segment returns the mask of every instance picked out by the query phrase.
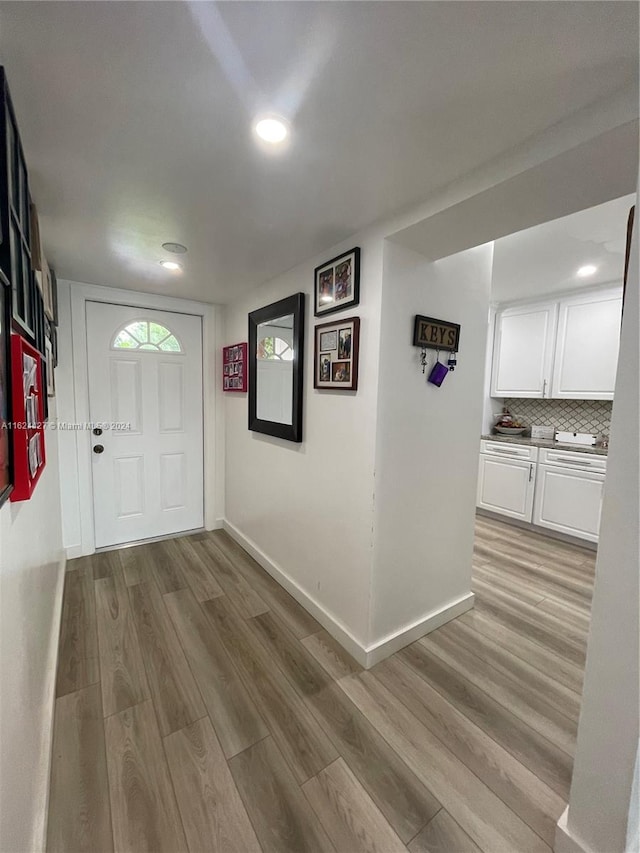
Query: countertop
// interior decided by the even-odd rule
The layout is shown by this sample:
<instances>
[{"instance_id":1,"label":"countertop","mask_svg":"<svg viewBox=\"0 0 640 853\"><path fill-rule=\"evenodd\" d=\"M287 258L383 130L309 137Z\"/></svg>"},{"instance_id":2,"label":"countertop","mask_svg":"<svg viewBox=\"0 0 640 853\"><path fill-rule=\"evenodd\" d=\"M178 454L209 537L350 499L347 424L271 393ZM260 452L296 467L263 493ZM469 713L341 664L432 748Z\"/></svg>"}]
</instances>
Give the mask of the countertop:
<instances>
[{"instance_id":1,"label":"countertop","mask_svg":"<svg viewBox=\"0 0 640 853\"><path fill-rule=\"evenodd\" d=\"M608 453L608 449L596 445L592 446L559 442L554 440L550 440L532 439L531 437L494 434L486 434L481 436L483 440L488 440L507 443L538 447L542 448L562 450L574 452L587 453L606 456Z\"/></svg>"}]
</instances>

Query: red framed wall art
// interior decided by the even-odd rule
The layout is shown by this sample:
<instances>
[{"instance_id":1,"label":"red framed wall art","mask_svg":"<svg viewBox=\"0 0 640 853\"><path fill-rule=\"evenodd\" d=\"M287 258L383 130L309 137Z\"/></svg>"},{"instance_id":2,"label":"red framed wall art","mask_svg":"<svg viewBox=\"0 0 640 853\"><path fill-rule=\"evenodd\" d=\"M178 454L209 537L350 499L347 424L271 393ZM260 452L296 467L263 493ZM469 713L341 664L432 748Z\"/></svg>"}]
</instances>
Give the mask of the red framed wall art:
<instances>
[{"instance_id":1,"label":"red framed wall art","mask_svg":"<svg viewBox=\"0 0 640 853\"><path fill-rule=\"evenodd\" d=\"M236 392L247 392L247 368L248 364L247 359L247 342L228 346L223 348L223 391Z\"/></svg>"},{"instance_id":2,"label":"red framed wall art","mask_svg":"<svg viewBox=\"0 0 640 853\"><path fill-rule=\"evenodd\" d=\"M43 382L43 371L42 358L38 351L17 334L11 334L12 443L13 449L14 488L10 496L12 502L29 500L46 464L44 425L44 396L46 392Z\"/></svg>"}]
</instances>

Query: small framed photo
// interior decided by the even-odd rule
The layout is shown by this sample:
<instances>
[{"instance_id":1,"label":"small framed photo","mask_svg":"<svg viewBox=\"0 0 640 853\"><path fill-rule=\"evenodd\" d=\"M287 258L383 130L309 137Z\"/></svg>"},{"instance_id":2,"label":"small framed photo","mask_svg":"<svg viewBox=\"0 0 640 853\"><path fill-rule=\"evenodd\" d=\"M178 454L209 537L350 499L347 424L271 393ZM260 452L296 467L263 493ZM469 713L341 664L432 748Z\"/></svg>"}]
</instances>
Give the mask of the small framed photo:
<instances>
[{"instance_id":1,"label":"small framed photo","mask_svg":"<svg viewBox=\"0 0 640 853\"><path fill-rule=\"evenodd\" d=\"M360 250L358 246L335 258L316 268L314 272L314 313L316 317L321 316L359 304Z\"/></svg>"},{"instance_id":2,"label":"small framed photo","mask_svg":"<svg viewBox=\"0 0 640 853\"><path fill-rule=\"evenodd\" d=\"M333 322L316 325L315 332L314 389L344 390L357 391L358 375L359 341L360 320L357 316ZM334 344L331 348L328 344Z\"/></svg>"}]
</instances>

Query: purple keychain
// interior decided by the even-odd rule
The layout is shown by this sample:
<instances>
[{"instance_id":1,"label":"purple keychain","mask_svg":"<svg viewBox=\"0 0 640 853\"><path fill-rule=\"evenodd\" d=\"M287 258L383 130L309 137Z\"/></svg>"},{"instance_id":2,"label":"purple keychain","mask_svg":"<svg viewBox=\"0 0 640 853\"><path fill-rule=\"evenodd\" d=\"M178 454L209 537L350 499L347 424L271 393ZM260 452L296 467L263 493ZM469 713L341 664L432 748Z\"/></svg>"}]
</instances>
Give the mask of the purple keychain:
<instances>
[{"instance_id":1,"label":"purple keychain","mask_svg":"<svg viewBox=\"0 0 640 853\"><path fill-rule=\"evenodd\" d=\"M437 360L428 377L428 382L440 387L444 379L449 372L449 368Z\"/></svg>"}]
</instances>

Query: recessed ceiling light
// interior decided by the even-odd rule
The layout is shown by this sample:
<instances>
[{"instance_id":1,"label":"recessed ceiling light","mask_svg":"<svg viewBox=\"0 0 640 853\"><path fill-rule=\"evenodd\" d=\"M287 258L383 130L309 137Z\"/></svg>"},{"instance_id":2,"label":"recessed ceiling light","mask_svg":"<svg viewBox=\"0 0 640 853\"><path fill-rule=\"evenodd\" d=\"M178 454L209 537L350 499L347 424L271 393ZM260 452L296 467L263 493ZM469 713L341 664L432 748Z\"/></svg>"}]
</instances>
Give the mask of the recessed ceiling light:
<instances>
[{"instance_id":1,"label":"recessed ceiling light","mask_svg":"<svg viewBox=\"0 0 640 853\"><path fill-rule=\"evenodd\" d=\"M175 272L182 270L182 265L174 261L168 260L164 260L159 263L164 269Z\"/></svg>"},{"instance_id":2,"label":"recessed ceiling light","mask_svg":"<svg viewBox=\"0 0 640 853\"><path fill-rule=\"evenodd\" d=\"M256 121L255 126L255 132L261 139L271 144L277 144L284 141L289 133L289 129L284 120L274 117L266 117Z\"/></svg>"},{"instance_id":3,"label":"recessed ceiling light","mask_svg":"<svg viewBox=\"0 0 640 853\"><path fill-rule=\"evenodd\" d=\"M171 253L178 254L182 254L187 252L187 248L183 245L179 243L173 242L166 242L162 244L162 248Z\"/></svg>"},{"instance_id":4,"label":"recessed ceiling light","mask_svg":"<svg viewBox=\"0 0 640 853\"><path fill-rule=\"evenodd\" d=\"M597 271L597 267L593 265L584 265L578 269L576 273L578 277L588 277L592 275Z\"/></svg>"}]
</instances>

